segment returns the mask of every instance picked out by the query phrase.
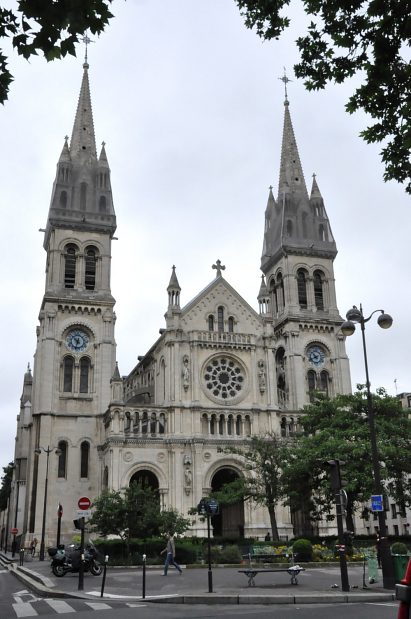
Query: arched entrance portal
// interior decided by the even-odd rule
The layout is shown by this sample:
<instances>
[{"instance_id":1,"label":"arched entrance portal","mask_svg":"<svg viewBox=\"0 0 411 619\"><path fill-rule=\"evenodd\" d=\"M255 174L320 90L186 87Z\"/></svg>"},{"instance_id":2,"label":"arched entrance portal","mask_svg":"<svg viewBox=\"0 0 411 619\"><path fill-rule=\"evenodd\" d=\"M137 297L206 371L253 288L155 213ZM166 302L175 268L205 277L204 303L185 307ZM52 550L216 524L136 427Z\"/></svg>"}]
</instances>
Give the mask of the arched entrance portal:
<instances>
[{"instance_id":1,"label":"arched entrance portal","mask_svg":"<svg viewBox=\"0 0 411 619\"><path fill-rule=\"evenodd\" d=\"M129 485L131 485L135 482L143 488L150 488L158 492L159 488L159 483L157 478L155 474L148 470L139 470L131 477Z\"/></svg>"},{"instance_id":2,"label":"arched entrance portal","mask_svg":"<svg viewBox=\"0 0 411 619\"><path fill-rule=\"evenodd\" d=\"M214 536L233 537L244 537L244 504L242 500L237 503L232 505L220 506L220 513L212 518L212 523ZM216 472L212 479L211 485L212 491L219 491L227 484L232 482L239 478L239 474L235 470L228 468L223 468Z\"/></svg>"}]
</instances>

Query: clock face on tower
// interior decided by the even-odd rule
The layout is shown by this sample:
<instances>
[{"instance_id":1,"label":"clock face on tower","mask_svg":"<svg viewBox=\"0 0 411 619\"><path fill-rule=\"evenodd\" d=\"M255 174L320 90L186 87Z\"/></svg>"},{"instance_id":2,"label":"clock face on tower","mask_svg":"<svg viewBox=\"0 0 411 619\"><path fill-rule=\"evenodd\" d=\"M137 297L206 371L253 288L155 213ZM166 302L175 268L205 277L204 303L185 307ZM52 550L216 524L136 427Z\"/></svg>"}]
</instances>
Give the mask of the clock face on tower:
<instances>
[{"instance_id":1,"label":"clock face on tower","mask_svg":"<svg viewBox=\"0 0 411 619\"><path fill-rule=\"evenodd\" d=\"M81 352L85 351L89 343L89 339L85 332L78 329L76 329L69 332L66 339L66 346L71 350L75 352Z\"/></svg>"},{"instance_id":2,"label":"clock face on tower","mask_svg":"<svg viewBox=\"0 0 411 619\"><path fill-rule=\"evenodd\" d=\"M318 367L320 366L324 363L325 357L324 351L318 346L314 345L316 346L311 346L307 351L307 355L308 359L314 366Z\"/></svg>"}]
</instances>

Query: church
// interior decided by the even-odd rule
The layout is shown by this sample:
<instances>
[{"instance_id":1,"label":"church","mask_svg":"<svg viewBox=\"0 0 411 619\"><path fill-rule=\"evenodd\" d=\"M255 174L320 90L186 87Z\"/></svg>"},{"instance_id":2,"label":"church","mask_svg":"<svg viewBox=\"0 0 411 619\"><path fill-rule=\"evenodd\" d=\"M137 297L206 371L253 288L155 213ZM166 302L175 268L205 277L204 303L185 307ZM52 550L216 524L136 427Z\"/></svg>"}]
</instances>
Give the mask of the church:
<instances>
[{"instance_id":1,"label":"church","mask_svg":"<svg viewBox=\"0 0 411 619\"><path fill-rule=\"evenodd\" d=\"M62 542L72 538L80 497L96 498L104 489L118 490L137 480L157 490L162 508L176 508L184 517L204 497L245 473L239 456L227 454L226 447L242 445L252 435L292 436L298 427L299 411L318 389L331 396L351 391L349 363L340 326L343 321L337 308L333 262L338 252L316 176L308 192L285 94L278 195L270 188L264 215L261 208L262 240L261 279L256 308L240 296L224 277L225 266L217 259L202 290L184 306L181 302L181 288L175 266L171 270L164 324L159 326L159 337L126 376L121 376L116 360L114 300L110 289L111 247L116 228L109 164L104 143L98 155L93 124L88 65L85 61L78 104L70 142L66 139L58 160L43 241L46 258L45 291L40 307L33 371L26 369L17 424L15 459L15 480L9 508L25 543L40 538L44 527L46 544L55 542L58 504L65 505L61 526ZM263 538L270 526L267 511L248 502L223 508L213 522L214 534ZM276 509L280 537L286 539L299 533L299 524L281 503ZM196 517L189 535L206 536L206 524Z\"/></svg>"}]
</instances>

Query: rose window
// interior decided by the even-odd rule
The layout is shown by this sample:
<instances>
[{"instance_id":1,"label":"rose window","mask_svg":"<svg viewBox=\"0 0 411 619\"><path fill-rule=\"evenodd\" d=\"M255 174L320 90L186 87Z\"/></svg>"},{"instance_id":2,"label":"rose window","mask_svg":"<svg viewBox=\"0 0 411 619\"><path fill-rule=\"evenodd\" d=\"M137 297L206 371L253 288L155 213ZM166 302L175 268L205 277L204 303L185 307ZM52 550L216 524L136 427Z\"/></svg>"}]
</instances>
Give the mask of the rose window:
<instances>
[{"instance_id":1,"label":"rose window","mask_svg":"<svg viewBox=\"0 0 411 619\"><path fill-rule=\"evenodd\" d=\"M242 367L234 360L224 356L212 359L206 364L203 370L203 378L205 387L209 395L220 400L230 400L237 399L244 394L245 384L245 373Z\"/></svg>"}]
</instances>

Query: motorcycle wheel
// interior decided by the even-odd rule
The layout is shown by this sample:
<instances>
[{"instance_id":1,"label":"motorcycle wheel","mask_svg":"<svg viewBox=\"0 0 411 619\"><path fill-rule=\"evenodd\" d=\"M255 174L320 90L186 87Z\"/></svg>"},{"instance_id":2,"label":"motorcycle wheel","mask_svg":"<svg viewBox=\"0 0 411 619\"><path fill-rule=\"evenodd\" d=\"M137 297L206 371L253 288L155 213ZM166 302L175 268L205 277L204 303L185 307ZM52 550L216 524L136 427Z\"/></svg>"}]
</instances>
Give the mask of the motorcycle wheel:
<instances>
[{"instance_id":1,"label":"motorcycle wheel","mask_svg":"<svg viewBox=\"0 0 411 619\"><path fill-rule=\"evenodd\" d=\"M53 574L57 577L63 577L65 574L65 570L63 566L64 565L58 564L52 566L52 570Z\"/></svg>"},{"instance_id":2,"label":"motorcycle wheel","mask_svg":"<svg viewBox=\"0 0 411 619\"><path fill-rule=\"evenodd\" d=\"M90 572L91 570L92 575L97 576L101 575L103 570L103 566L96 561L93 561L93 562L90 567Z\"/></svg>"}]
</instances>

